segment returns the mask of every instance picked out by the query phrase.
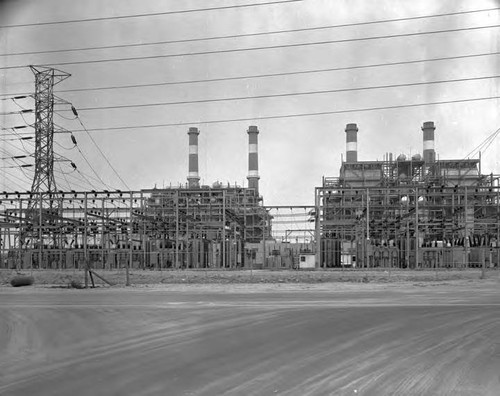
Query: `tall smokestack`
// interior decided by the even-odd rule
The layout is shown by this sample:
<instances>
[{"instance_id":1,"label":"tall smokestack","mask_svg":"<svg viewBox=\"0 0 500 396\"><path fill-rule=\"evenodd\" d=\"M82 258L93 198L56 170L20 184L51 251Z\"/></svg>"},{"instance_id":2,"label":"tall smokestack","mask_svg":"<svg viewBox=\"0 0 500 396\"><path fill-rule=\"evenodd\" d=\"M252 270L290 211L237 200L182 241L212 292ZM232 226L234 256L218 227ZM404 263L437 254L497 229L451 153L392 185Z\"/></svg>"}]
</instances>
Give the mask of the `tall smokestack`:
<instances>
[{"instance_id":1,"label":"tall smokestack","mask_svg":"<svg viewBox=\"0 0 500 396\"><path fill-rule=\"evenodd\" d=\"M352 163L357 162L357 135L358 131L357 124L353 123L351 124L347 124L345 129L346 137L346 163Z\"/></svg>"},{"instance_id":2,"label":"tall smokestack","mask_svg":"<svg viewBox=\"0 0 500 396\"><path fill-rule=\"evenodd\" d=\"M423 127L421 128L423 132L423 157L425 163L435 163L435 150L434 133L435 129L434 122L429 121L423 123Z\"/></svg>"},{"instance_id":3,"label":"tall smokestack","mask_svg":"<svg viewBox=\"0 0 500 396\"><path fill-rule=\"evenodd\" d=\"M190 127L188 132L189 140L189 157L188 174L187 179L189 188L198 188L200 179L198 171L198 138L199 132L198 128L194 127Z\"/></svg>"},{"instance_id":4,"label":"tall smokestack","mask_svg":"<svg viewBox=\"0 0 500 396\"><path fill-rule=\"evenodd\" d=\"M247 178L249 188L255 189L258 194L259 188L259 179L260 179L258 171L258 137L259 131L257 126L249 126L248 133L249 137L249 141L248 174Z\"/></svg>"}]
</instances>

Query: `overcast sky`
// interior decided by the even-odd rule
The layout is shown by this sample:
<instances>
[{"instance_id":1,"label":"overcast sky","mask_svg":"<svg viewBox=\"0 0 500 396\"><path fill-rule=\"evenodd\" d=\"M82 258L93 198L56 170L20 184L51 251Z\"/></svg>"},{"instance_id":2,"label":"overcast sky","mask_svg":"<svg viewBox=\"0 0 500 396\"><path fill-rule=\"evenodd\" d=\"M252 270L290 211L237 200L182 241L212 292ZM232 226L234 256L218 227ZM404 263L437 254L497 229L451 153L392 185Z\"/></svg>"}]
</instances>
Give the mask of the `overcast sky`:
<instances>
[{"instance_id":1,"label":"overcast sky","mask_svg":"<svg viewBox=\"0 0 500 396\"><path fill-rule=\"evenodd\" d=\"M245 100L100 110L82 110L91 107L148 104L365 87L500 75L499 54L462 59L272 77L148 87L57 93L61 90L184 81L322 69L500 52L499 27L455 32L239 52L156 58L129 61L58 65L67 62L225 50L237 48L270 46L496 25L500 24L499 10L416 20L267 35L99 50L4 56L13 53L154 42L297 29L439 14L500 7L499 0L456 1L421 1L308 0L283 4L76 23L0 28L0 37L0 94L34 92L34 76L28 67L9 69L4 67L51 63L72 76L55 87L57 95L74 105L87 129L179 123L189 125L90 132L92 137L131 190L186 183L189 126L199 127L199 169L202 184L210 185L216 181L247 186L248 125L259 127L259 160L261 193L267 205L313 204L315 186L321 185L323 175L337 177L345 147L345 124L358 123L358 160L382 160L386 152L411 154L422 153L422 122L436 122L436 152L440 159L461 159L500 127L500 99L417 107L260 120L264 117L402 105L500 96L499 78L404 87ZM162 12L265 2L269 0L203 0L109 1L18 0L0 2L0 26ZM86 157L107 186L126 189L85 133L74 132L83 156L72 144L69 134L57 134L54 152L74 162L87 179L97 178L86 162ZM26 190L31 186L32 170L25 167L24 175L13 160L2 159L0 190ZM98 180L93 187L65 161L54 165L59 189L106 189ZM0 127L7 128L25 123L19 116L5 113L35 106L32 100L0 100ZM500 144L497 138L483 154L482 173L500 173ZM27 141L22 145L3 129L0 144L2 158L34 149ZM59 112L53 117L56 124L69 130L82 130L70 112ZM206 124L205 121L247 118L249 121ZM33 122L33 115L25 115L26 122Z\"/></svg>"}]
</instances>

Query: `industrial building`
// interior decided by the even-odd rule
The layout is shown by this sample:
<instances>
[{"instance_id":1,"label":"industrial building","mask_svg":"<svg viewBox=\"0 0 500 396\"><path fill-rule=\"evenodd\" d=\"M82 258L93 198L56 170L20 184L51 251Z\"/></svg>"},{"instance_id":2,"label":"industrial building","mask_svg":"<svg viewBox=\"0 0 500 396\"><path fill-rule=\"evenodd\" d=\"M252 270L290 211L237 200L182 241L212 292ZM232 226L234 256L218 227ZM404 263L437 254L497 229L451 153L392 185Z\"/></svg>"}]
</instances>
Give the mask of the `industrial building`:
<instances>
[{"instance_id":1,"label":"industrial building","mask_svg":"<svg viewBox=\"0 0 500 396\"><path fill-rule=\"evenodd\" d=\"M341 165L338 177L323 177L322 186L315 188L316 218L316 266L324 268L347 266L365 267L412 268L433 268L444 267L455 268L499 266L500 216L499 175L481 175L480 159L436 159L434 136L436 127L433 122L424 122L422 127L423 137L423 153L411 156L386 154L383 161L359 161L357 146L358 128L356 124L348 124L345 129L346 137L346 156Z\"/></svg>"},{"instance_id":2,"label":"industrial building","mask_svg":"<svg viewBox=\"0 0 500 396\"><path fill-rule=\"evenodd\" d=\"M265 241L271 238L271 217L262 204L262 198L259 194L258 150L258 128L251 125L248 129L249 152L248 187L226 185L216 182L209 186L200 184L198 169L198 128L189 128L189 166L186 184L175 187L134 191L60 191L48 193L18 192L3 192L0 199L1 268L84 268L88 266L95 269L140 268L160 269L171 268L239 268L253 265L260 245L265 246Z\"/></svg>"},{"instance_id":3,"label":"industrial building","mask_svg":"<svg viewBox=\"0 0 500 396\"><path fill-rule=\"evenodd\" d=\"M142 269L197 268L336 268L346 267L419 268L499 266L500 217L499 176L481 174L480 159L437 159L434 144L435 124L427 121L422 126L423 152L412 156L387 154L382 161L359 161L357 148L358 128L356 124L346 125L346 157L342 161L338 177L323 177L322 186L315 188L315 205L289 206L264 206L259 190L258 143L259 129L255 126L248 127L248 187L218 183L201 186L198 163L198 129L194 127L188 129L188 162L187 183L174 187L145 189L138 191L50 191L51 180L38 180L40 185L49 185L49 191L3 192L0 196L0 268L107 269L132 268Z\"/></svg>"}]
</instances>

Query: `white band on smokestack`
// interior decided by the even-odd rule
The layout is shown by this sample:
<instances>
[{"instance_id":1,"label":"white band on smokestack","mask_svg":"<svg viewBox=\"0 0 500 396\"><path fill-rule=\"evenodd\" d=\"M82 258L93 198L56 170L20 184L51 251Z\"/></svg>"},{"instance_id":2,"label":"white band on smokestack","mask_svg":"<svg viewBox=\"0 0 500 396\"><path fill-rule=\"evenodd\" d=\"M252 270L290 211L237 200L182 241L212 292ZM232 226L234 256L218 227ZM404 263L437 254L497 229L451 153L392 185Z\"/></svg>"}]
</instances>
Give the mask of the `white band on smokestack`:
<instances>
[{"instance_id":1,"label":"white band on smokestack","mask_svg":"<svg viewBox=\"0 0 500 396\"><path fill-rule=\"evenodd\" d=\"M423 147L424 151L427 150L434 150L435 148L435 141L433 140L427 140L423 142Z\"/></svg>"},{"instance_id":2,"label":"white band on smokestack","mask_svg":"<svg viewBox=\"0 0 500 396\"><path fill-rule=\"evenodd\" d=\"M247 132L249 137L249 143L248 166L248 176L247 176L249 188L255 189L258 194L259 188L259 184L258 161L258 137L259 131L256 126L250 126Z\"/></svg>"},{"instance_id":3,"label":"white band on smokestack","mask_svg":"<svg viewBox=\"0 0 500 396\"><path fill-rule=\"evenodd\" d=\"M357 142L347 142L346 145L346 151L349 152L349 151L353 151L357 152Z\"/></svg>"},{"instance_id":4,"label":"white band on smokestack","mask_svg":"<svg viewBox=\"0 0 500 396\"><path fill-rule=\"evenodd\" d=\"M187 179L188 181L188 186L191 188L198 188L200 179L198 171L198 138L199 132L198 128L192 127L188 130L189 142L189 152L188 175Z\"/></svg>"}]
</instances>

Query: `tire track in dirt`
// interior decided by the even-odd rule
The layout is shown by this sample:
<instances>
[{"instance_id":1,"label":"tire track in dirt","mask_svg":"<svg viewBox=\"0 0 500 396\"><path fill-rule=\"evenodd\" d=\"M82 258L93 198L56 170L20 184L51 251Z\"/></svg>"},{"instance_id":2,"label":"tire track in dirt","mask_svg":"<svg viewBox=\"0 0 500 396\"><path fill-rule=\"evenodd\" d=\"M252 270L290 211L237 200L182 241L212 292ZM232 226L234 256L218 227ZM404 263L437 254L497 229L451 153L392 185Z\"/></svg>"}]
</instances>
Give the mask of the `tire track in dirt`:
<instances>
[{"instance_id":1,"label":"tire track in dirt","mask_svg":"<svg viewBox=\"0 0 500 396\"><path fill-rule=\"evenodd\" d=\"M32 296L39 306L29 307L29 296L25 295L20 306L0 304L0 329L10 335L0 337L0 353L7 351L11 359L0 363L0 394L5 395L120 395L124 394L143 395L171 394L176 395L368 395L500 395L500 346L497 340L500 333L500 311L489 293L481 307L480 290L475 290L476 298L473 304L454 305L445 297L426 306L418 296L408 305L398 305L379 294L365 295L358 307L349 292L331 302L328 294L314 293L305 303L290 299L290 294L273 293L267 302L251 294L234 296L227 292L201 301L199 293L181 293L167 303L153 293L135 295L135 300L124 290L103 295L101 308L95 296L78 300L77 294L65 301L65 306L50 307L50 294ZM30 345L30 355L21 353L25 345Z\"/></svg>"}]
</instances>

